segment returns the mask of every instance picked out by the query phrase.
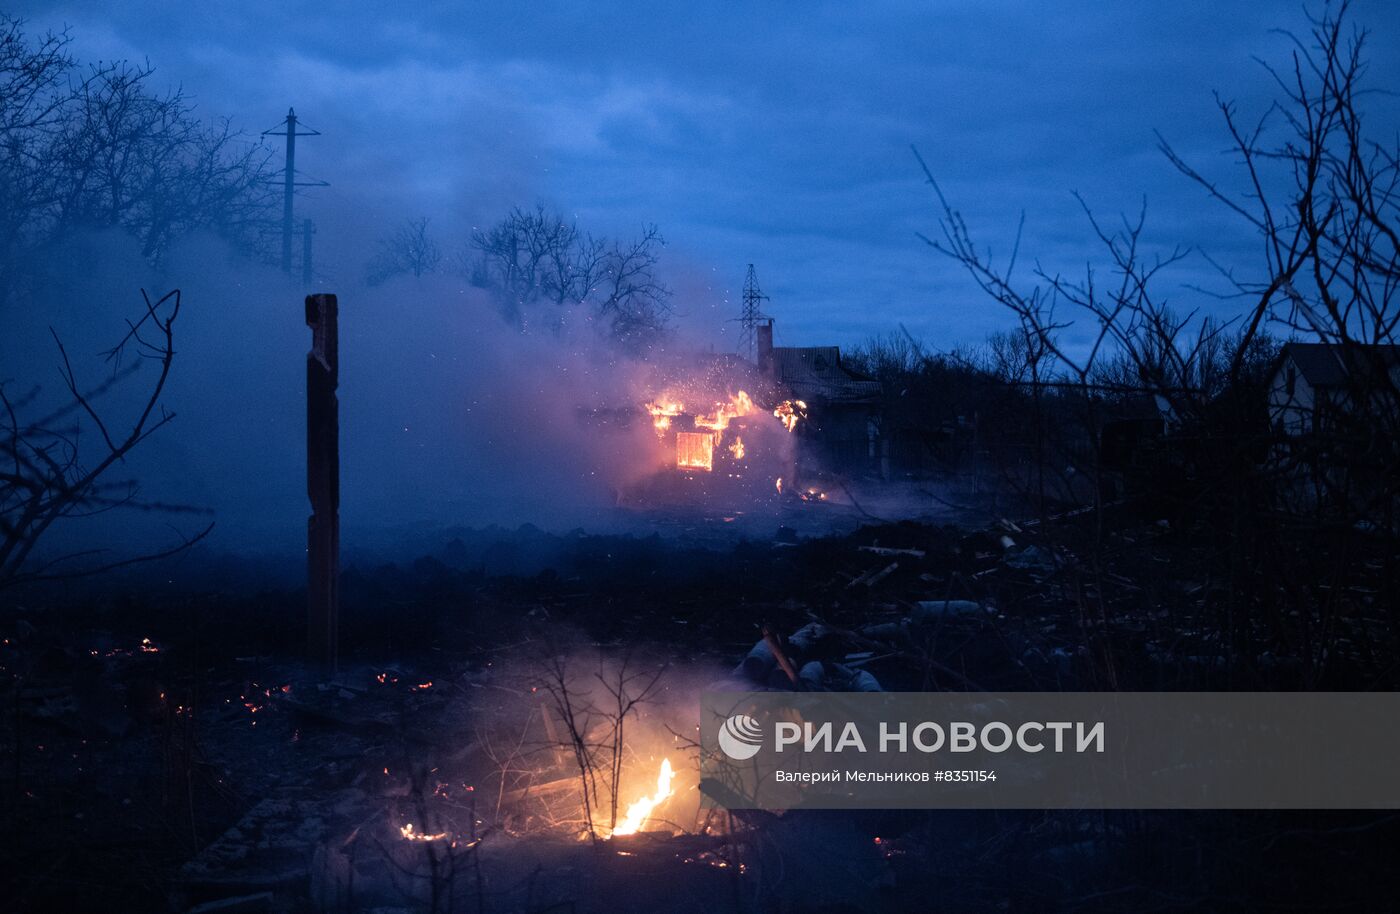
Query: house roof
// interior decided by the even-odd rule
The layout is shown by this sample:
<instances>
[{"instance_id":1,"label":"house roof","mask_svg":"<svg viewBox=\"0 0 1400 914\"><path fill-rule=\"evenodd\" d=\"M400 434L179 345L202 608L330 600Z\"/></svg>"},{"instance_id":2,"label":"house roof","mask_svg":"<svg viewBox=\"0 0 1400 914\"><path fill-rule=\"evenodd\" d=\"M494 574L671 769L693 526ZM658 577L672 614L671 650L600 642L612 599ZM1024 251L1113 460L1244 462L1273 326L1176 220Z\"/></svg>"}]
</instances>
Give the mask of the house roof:
<instances>
[{"instance_id":1,"label":"house roof","mask_svg":"<svg viewBox=\"0 0 1400 914\"><path fill-rule=\"evenodd\" d=\"M1331 344L1289 342L1282 347L1280 359L1291 359L1310 386L1317 388L1345 386L1350 375L1362 371L1388 371L1400 364L1400 345L1361 345L1342 347Z\"/></svg>"},{"instance_id":2,"label":"house roof","mask_svg":"<svg viewBox=\"0 0 1400 914\"><path fill-rule=\"evenodd\" d=\"M878 381L849 370L842 363L838 346L818 347L774 347L772 351L773 369L777 381L791 388L801 397L820 397L833 401L863 401L877 399L882 391Z\"/></svg>"}]
</instances>

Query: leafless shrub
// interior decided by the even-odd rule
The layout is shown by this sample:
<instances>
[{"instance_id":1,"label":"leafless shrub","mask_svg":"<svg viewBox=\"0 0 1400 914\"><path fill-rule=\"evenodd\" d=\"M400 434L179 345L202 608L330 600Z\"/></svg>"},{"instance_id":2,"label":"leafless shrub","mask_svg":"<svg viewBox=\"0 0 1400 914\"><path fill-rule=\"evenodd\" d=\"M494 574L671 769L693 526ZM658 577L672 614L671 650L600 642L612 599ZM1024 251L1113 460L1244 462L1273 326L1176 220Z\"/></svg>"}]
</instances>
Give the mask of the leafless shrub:
<instances>
[{"instance_id":1,"label":"leafless shrub","mask_svg":"<svg viewBox=\"0 0 1400 914\"><path fill-rule=\"evenodd\" d=\"M61 341L54 334L67 396L60 406L32 419L24 415L39 404L37 387L12 397L0 383L0 521L0 589L23 583L95 574L180 552L210 533L213 523L160 552L116 559L104 559L102 550L85 550L38 558L34 550L57 523L117 509L180 513L203 513L191 507L144 500L135 480L113 480L112 474L136 448L176 417L160 403L175 357L174 326L182 304L178 289L154 302L143 292L144 314L131 323L125 336L106 356L114 371L104 383L89 387L81 381ZM120 424L97 407L102 398L131 381L143 366L156 365L156 375L144 390L133 418ZM136 357L129 365L121 364L128 354Z\"/></svg>"},{"instance_id":2,"label":"leafless shrub","mask_svg":"<svg viewBox=\"0 0 1400 914\"><path fill-rule=\"evenodd\" d=\"M1159 291L1164 270L1193 253L1183 247L1151 254L1142 243L1146 209L1110 225L1079 200L1106 262L1074 278L1036 266L1016 272L1021 234L1006 261L994 260L918 158L937 200L940 232L924 241L965 269L981 290L1015 317L1017 328L988 358L992 372L1025 394L1035 469L1026 486L1042 525L1067 507L1086 505L1089 522L1064 573L1067 590L1078 601L1107 683L1115 684L1109 595L1118 590L1107 569L1115 473L1103 460L1103 433L1109 419L1136 398L1147 398L1161 421L1157 473L1151 481L1158 502L1218 560L1201 569L1210 597L1199 604L1203 651L1235 671L1281 655L1301 659L1303 685L1318 683L1343 645L1375 640L1369 587L1396 582L1398 478L1382 468L1400 466L1400 371L1395 370L1396 290L1400 283L1400 146L1364 131L1361 113L1366 32L1348 27L1344 3L1310 20L1285 69L1269 68L1281 95L1257 120L1246 123L1232 102L1219 102L1239 180L1212 177L1161 139L1158 145L1172 166L1260 235L1262 257L1247 267L1215 263L1226 288L1209 293L1238 308L1223 318L1173 311ZM1307 436L1286 435L1270 425L1267 410L1274 333L1326 343L1346 380L1326 423ZM1089 327L1088 343L1067 345L1065 330Z\"/></svg>"},{"instance_id":3,"label":"leafless shrub","mask_svg":"<svg viewBox=\"0 0 1400 914\"><path fill-rule=\"evenodd\" d=\"M628 758L627 721L656 695L665 667L639 668L629 653L613 664L600 661L596 673L581 677L570 657L560 653L545 659L538 686L549 698L550 708L563 724L558 743L568 752L578 775L582 800L585 833L593 840L610 833L619 825L618 811L624 764Z\"/></svg>"}]
</instances>

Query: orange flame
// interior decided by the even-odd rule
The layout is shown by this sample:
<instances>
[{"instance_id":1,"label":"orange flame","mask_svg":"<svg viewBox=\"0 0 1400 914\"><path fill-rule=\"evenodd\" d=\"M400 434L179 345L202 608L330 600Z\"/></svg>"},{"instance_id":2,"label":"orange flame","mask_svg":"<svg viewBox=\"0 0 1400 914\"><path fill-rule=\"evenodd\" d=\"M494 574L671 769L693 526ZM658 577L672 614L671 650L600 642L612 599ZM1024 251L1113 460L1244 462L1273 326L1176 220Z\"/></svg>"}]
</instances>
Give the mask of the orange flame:
<instances>
[{"instance_id":1,"label":"orange flame","mask_svg":"<svg viewBox=\"0 0 1400 914\"><path fill-rule=\"evenodd\" d=\"M696 415L694 422L697 428L710 428L717 432L723 432L732 419L748 415L755 408L752 400L746 392L741 390L735 395L731 396L729 402L716 404L713 414Z\"/></svg>"},{"instance_id":2,"label":"orange flame","mask_svg":"<svg viewBox=\"0 0 1400 914\"><path fill-rule=\"evenodd\" d=\"M798 421L807 417L807 404L801 400L784 400L773 411L773 415L778 418L789 432L794 431Z\"/></svg>"},{"instance_id":3,"label":"orange flame","mask_svg":"<svg viewBox=\"0 0 1400 914\"><path fill-rule=\"evenodd\" d=\"M713 453L716 434L709 432L678 432L676 439L677 467L682 468L691 468L709 471L713 469Z\"/></svg>"},{"instance_id":4,"label":"orange flame","mask_svg":"<svg viewBox=\"0 0 1400 914\"><path fill-rule=\"evenodd\" d=\"M671 418L684 414L684 406L680 401L663 397L646 404L646 408L652 417L654 426L659 436L670 428Z\"/></svg>"},{"instance_id":5,"label":"orange flame","mask_svg":"<svg viewBox=\"0 0 1400 914\"><path fill-rule=\"evenodd\" d=\"M611 835L628 835L637 833L648 820L657 808L675 793L672 785L674 774L669 759L663 759L657 779L655 792L632 803L628 808L624 817L613 830Z\"/></svg>"},{"instance_id":6,"label":"orange flame","mask_svg":"<svg viewBox=\"0 0 1400 914\"><path fill-rule=\"evenodd\" d=\"M714 471L715 449L723 446L732 460L741 461L748 455L749 447L737 435L732 442L725 442L725 433L733 421L761 411L747 391L740 390L724 400L713 402L711 411L692 414L694 431L675 431L676 467L683 470ZM665 441L675 418L690 415L680 398L666 392L645 404L659 439ZM802 401L787 400L779 404L772 413L790 433L800 420L806 418L806 404Z\"/></svg>"},{"instance_id":7,"label":"orange flame","mask_svg":"<svg viewBox=\"0 0 1400 914\"><path fill-rule=\"evenodd\" d=\"M411 841L428 842L443 840L448 836L445 832L434 834L417 833L412 823L408 823L400 828L401 835L406 839Z\"/></svg>"}]
</instances>

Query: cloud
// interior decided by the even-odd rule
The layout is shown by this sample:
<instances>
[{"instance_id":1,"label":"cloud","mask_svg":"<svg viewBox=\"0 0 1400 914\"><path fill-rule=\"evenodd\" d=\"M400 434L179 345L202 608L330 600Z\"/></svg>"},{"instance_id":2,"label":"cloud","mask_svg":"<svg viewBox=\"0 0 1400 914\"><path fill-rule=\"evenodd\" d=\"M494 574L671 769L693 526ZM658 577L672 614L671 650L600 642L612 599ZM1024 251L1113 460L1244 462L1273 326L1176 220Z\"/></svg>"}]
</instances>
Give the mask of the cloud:
<instances>
[{"instance_id":1,"label":"cloud","mask_svg":"<svg viewBox=\"0 0 1400 914\"><path fill-rule=\"evenodd\" d=\"M1106 218L1148 202L1150 239L1165 249L1179 242L1250 261L1256 250L1249 228L1222 216L1154 151L1156 129L1202 166L1229 173L1213 89L1250 111L1262 110L1273 89L1252 55L1276 58L1289 47L1273 27L1306 28L1299 10L1236 0L1149 6L1026 2L757 5L750 8L561 2L516 6L337 4L334 8L266 0L200 9L154 0L127 4L46 2L32 13L40 25L72 24L80 55L144 54L196 95L208 111L233 113L245 126L267 127L291 104L325 135L304 144L304 170L333 184L298 204L319 221L319 242L358 251L398 214L427 213L441 233L457 239L510 206L545 200L604 232L625 233L654 220L666 233L672 270L709 276L716 301L735 301L746 263L756 262L788 342L851 342L902 323L944 348L977 339L1007 321L952 264L929 253L914 233L936 230L931 197L907 148L916 143L978 235L1000 251L1009 249L1019 215L1026 212L1025 254L1052 270L1080 270L1100 253L1072 191L1079 191ZM1400 31L1382 0L1360 0L1353 14L1372 28L1373 84L1400 82ZM1210 267L1197 257L1164 278L1183 304L1220 308L1185 288L1210 279ZM1400 122L1391 98L1374 102L1381 133Z\"/></svg>"}]
</instances>

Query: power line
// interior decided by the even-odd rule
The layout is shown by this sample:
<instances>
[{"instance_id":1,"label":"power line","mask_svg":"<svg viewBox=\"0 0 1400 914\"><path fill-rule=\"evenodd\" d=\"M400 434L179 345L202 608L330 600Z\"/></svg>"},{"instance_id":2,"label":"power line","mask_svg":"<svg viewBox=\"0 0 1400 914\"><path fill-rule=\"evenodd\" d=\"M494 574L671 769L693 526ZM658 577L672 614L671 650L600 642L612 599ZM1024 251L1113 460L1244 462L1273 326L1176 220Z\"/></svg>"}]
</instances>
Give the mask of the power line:
<instances>
[{"instance_id":1,"label":"power line","mask_svg":"<svg viewBox=\"0 0 1400 914\"><path fill-rule=\"evenodd\" d=\"M739 352L750 360L757 360L757 329L762 322L771 321L771 317L762 313L760 303L769 297L762 293L757 281L755 267L749 263L743 290L741 315L739 319L741 326L741 335L739 345Z\"/></svg>"},{"instance_id":2,"label":"power line","mask_svg":"<svg viewBox=\"0 0 1400 914\"><path fill-rule=\"evenodd\" d=\"M292 269L293 228L294 224L293 201L296 186L330 186L324 181L296 181L295 156L296 137L301 136L319 136L320 132L301 124L301 130L294 109L290 108L280 127L263 131L264 136L286 136L286 157L283 175L284 191L282 253L282 271L290 276Z\"/></svg>"}]
</instances>

